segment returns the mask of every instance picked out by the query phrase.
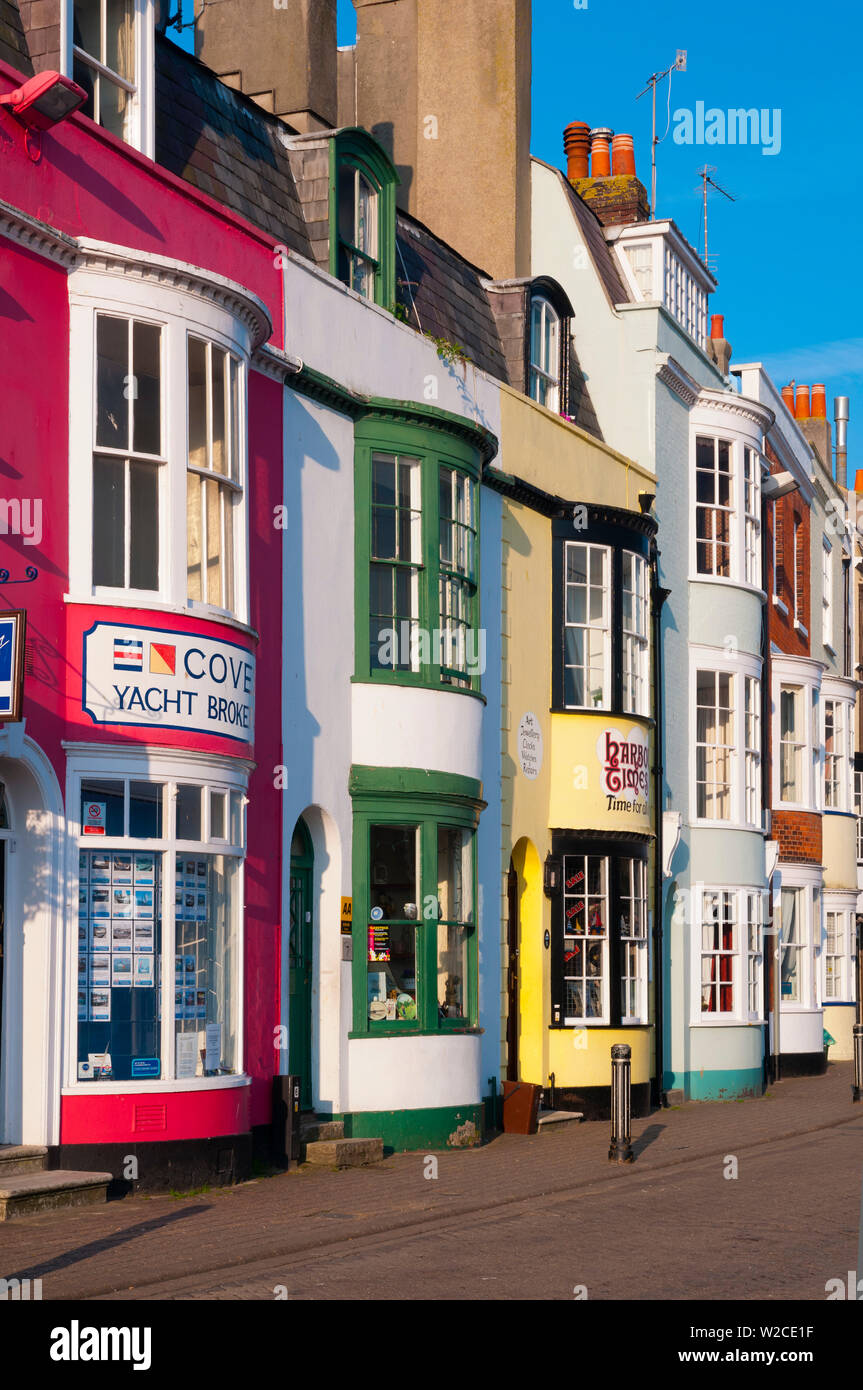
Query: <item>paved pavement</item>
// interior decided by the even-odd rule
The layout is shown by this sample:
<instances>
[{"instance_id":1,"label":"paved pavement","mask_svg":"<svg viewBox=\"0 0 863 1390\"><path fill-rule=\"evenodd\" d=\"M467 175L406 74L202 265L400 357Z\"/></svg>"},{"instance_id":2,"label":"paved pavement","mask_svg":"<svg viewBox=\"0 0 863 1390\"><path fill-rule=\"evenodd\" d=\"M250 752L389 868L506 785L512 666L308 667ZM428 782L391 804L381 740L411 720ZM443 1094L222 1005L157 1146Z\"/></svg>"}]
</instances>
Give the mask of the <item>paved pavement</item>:
<instances>
[{"instance_id":1,"label":"paved pavement","mask_svg":"<svg viewBox=\"0 0 863 1390\"><path fill-rule=\"evenodd\" d=\"M531 1137L500 1136L482 1149L439 1154L435 1179L423 1154L396 1155L371 1168L336 1172L306 1168L190 1197L137 1197L104 1206L34 1217L0 1227L0 1276L42 1278L43 1299L274 1300L429 1298L470 1300L607 1298L693 1300L825 1300L825 1283L857 1268L863 1158L863 1107L851 1105L851 1064L838 1064L823 1077L783 1081L761 1099L673 1107L632 1125L637 1159L631 1167L608 1164L609 1126L603 1123L573 1124Z\"/></svg>"}]
</instances>

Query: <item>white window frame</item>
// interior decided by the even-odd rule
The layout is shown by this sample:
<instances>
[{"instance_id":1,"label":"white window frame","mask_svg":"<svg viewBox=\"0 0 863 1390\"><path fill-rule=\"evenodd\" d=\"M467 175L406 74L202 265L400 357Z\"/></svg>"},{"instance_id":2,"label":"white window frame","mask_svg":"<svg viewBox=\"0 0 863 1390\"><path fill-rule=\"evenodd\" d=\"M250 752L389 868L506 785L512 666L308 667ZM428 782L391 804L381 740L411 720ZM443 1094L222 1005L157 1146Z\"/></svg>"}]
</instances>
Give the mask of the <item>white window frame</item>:
<instances>
[{"instance_id":1,"label":"white window frame","mask_svg":"<svg viewBox=\"0 0 863 1390\"><path fill-rule=\"evenodd\" d=\"M856 948L856 895L825 892L824 897L824 930L820 976L821 1006L826 1007L856 1003L856 973L854 968ZM829 919L832 915L835 919L836 932L835 943L838 949L828 954L829 938ZM828 995L828 968L831 960L839 963L834 971L835 993Z\"/></svg>"},{"instance_id":2,"label":"white window frame","mask_svg":"<svg viewBox=\"0 0 863 1390\"><path fill-rule=\"evenodd\" d=\"M530 301L529 334L529 397L556 413L560 408L560 391L563 326L560 316L546 297L540 294L534 294ZM546 328L549 323L553 326L551 354L555 361L546 360L545 342ZM534 330L534 313L539 308L538 353ZM544 383L548 393L546 401L541 400L538 392L540 383Z\"/></svg>"},{"instance_id":3,"label":"white window frame","mask_svg":"<svg viewBox=\"0 0 863 1390\"><path fill-rule=\"evenodd\" d=\"M824 894L820 870L808 869L804 866L781 864L780 869L781 880L779 902L784 891L800 891L803 910L801 921L802 931L798 949L802 961L800 979L800 1000L790 1001L781 994L781 978L785 949L781 938L779 942L780 958L780 1004L782 1012L812 1013L818 1006L817 999L820 989L818 982L818 956L821 950ZM783 919L782 930L784 934L786 925Z\"/></svg>"},{"instance_id":4,"label":"white window frame","mask_svg":"<svg viewBox=\"0 0 863 1390\"><path fill-rule=\"evenodd\" d=\"M622 618L622 705L625 713L646 717L650 714L649 668L650 634L649 566L645 557L624 548L622 555L622 574L621 602L628 591L631 596L633 619L629 627ZM627 684L627 664L634 689L634 699L630 702ZM628 561L631 565L632 588L628 590L626 582L626 568Z\"/></svg>"},{"instance_id":5,"label":"white window frame","mask_svg":"<svg viewBox=\"0 0 863 1390\"><path fill-rule=\"evenodd\" d=\"M749 825L760 825L762 821L762 784L761 682L757 677L743 675L744 699L743 723L744 727L744 818Z\"/></svg>"},{"instance_id":6,"label":"white window frame","mask_svg":"<svg viewBox=\"0 0 863 1390\"><path fill-rule=\"evenodd\" d=\"M143 1092L149 1093L230 1088L252 1084L245 1070L244 1039L244 878L247 842L248 779L254 764L243 759L194 754L152 746L133 748L67 743L66 818L67 882L70 886L66 920L77 923L78 856L82 849L143 850L164 855L172 884L175 853L227 854L240 860L235 908L236 972L233 986L236 992L237 1072L224 1076L175 1079L175 1033L172 1010L163 1007L160 1079L83 1082L77 1079L78 1030L77 1009L70 1005L77 997L77 933L70 932L65 976L67 993L63 1095L101 1095ZM241 849L209 835L210 795L202 796L201 841L187 842L165 834L161 839L132 839L127 833L120 837L100 837L97 844L80 833L81 784L90 779L163 783L163 822L180 784L239 794L242 808ZM163 893L162 914L161 988L163 1001L174 999L174 952L166 948L175 941L174 893Z\"/></svg>"},{"instance_id":7,"label":"white window frame","mask_svg":"<svg viewBox=\"0 0 863 1390\"><path fill-rule=\"evenodd\" d=\"M691 966L692 1004L690 1015L693 1026L710 1027L746 1024L763 1022L764 899L766 891L763 887L750 885L706 884L700 882L693 885L691 895L693 905ZM732 964L732 1009L722 1012L702 1011L702 983L702 959L728 957ZM704 951L702 927L712 920L705 912L706 900L722 894L727 895L736 935L733 947L727 951ZM756 1007L752 1009L753 997Z\"/></svg>"},{"instance_id":8,"label":"white window frame","mask_svg":"<svg viewBox=\"0 0 863 1390\"><path fill-rule=\"evenodd\" d=\"M630 884L634 894L630 902L640 901L642 905L641 922L641 936L626 936L620 931L620 972L618 984L621 989L626 982L634 980L636 985L637 1012L629 1015L624 1009L621 1001L621 1025L642 1025L648 1023L647 984L648 944L649 935L648 924L649 914L647 896L647 864L644 860L633 858L628 860L630 867ZM634 976L625 974L626 946L634 946L636 951L637 972ZM616 866L627 858L625 854L612 862Z\"/></svg>"},{"instance_id":9,"label":"white window frame","mask_svg":"<svg viewBox=\"0 0 863 1390\"><path fill-rule=\"evenodd\" d=\"M70 602L106 602L113 606L184 611L247 628L249 608L248 563L248 381L251 344L247 324L209 298L137 275L118 276L87 267L70 275L70 403L69 512ZM92 582L93 508L93 455L102 452L95 443L96 318L99 313L150 322L161 327L163 384L162 419L164 464L160 476L159 556L160 560L158 591L94 587ZM231 611L188 600L186 508L188 433L187 338L190 334L210 341L238 359L240 366L240 418L237 484L243 498L235 508L235 608ZM181 264L165 260L165 266L181 274Z\"/></svg>"},{"instance_id":10,"label":"white window frame","mask_svg":"<svg viewBox=\"0 0 863 1390\"><path fill-rule=\"evenodd\" d=\"M85 53L74 45L74 0L61 0L61 69L64 75L73 78L75 58L86 62L95 72L108 78L132 96L127 129L124 138L128 144L150 159L155 159L155 0L134 0L134 81L128 82L102 64L96 56Z\"/></svg>"},{"instance_id":11,"label":"white window frame","mask_svg":"<svg viewBox=\"0 0 863 1390\"><path fill-rule=\"evenodd\" d=\"M775 807L818 812L823 799L821 761L823 731L820 725L820 698L823 664L807 658L786 657L774 652L772 662L773 680L771 716L772 734L772 800ZM797 688L801 724L798 735L801 748L801 797L794 802L782 799L781 758L781 709L780 696L783 688Z\"/></svg>"},{"instance_id":12,"label":"white window frame","mask_svg":"<svg viewBox=\"0 0 863 1390\"><path fill-rule=\"evenodd\" d=\"M735 447L733 439L719 432L696 431L694 435L693 495L695 523L693 541L695 553L694 572L699 578L724 581L733 580L739 563L738 546L738 514L737 499L739 491L739 481L736 475ZM698 446L700 442L710 442L713 447L713 466L709 473L714 482L714 499L718 496L720 477L727 477L729 486L729 501L727 505L717 502L702 502L698 500L698 476L709 471L698 468ZM715 524L717 515L725 515L728 538L728 573L724 575L717 572L717 546L726 544L717 539ZM711 535L703 538L698 537L698 518L703 513L712 517ZM712 569L703 571L698 568L699 546L707 547L711 556ZM719 468L720 445L727 445L729 465L727 473Z\"/></svg>"},{"instance_id":13,"label":"white window frame","mask_svg":"<svg viewBox=\"0 0 863 1390\"><path fill-rule=\"evenodd\" d=\"M853 773L853 805L856 816L856 854L858 865L863 864L863 771L855 769Z\"/></svg>"},{"instance_id":14,"label":"white window frame","mask_svg":"<svg viewBox=\"0 0 863 1390\"><path fill-rule=\"evenodd\" d=\"M744 581L756 588L762 588L761 541L761 461L758 451L748 444L743 444L744 557Z\"/></svg>"},{"instance_id":15,"label":"white window frame","mask_svg":"<svg viewBox=\"0 0 863 1390\"><path fill-rule=\"evenodd\" d=\"M823 539L822 554L822 643L835 656L833 625L833 579L832 546L826 535Z\"/></svg>"},{"instance_id":16,"label":"white window frame","mask_svg":"<svg viewBox=\"0 0 863 1390\"><path fill-rule=\"evenodd\" d=\"M762 817L760 757L756 775L756 799L747 801L747 757L745 695L745 681L750 679L760 722L760 709L762 664L760 658L743 652L730 654L723 649L692 645L690 651L690 820L693 825L707 828L734 825L761 830ZM731 677L730 699L732 712L731 727L730 777L731 781L730 815L723 819L699 816L697 812L698 803L697 770L697 671L726 674ZM757 812L755 819L750 821L748 813L751 809Z\"/></svg>"},{"instance_id":17,"label":"white window frame","mask_svg":"<svg viewBox=\"0 0 863 1390\"><path fill-rule=\"evenodd\" d=\"M600 1016L574 1015L564 1014L563 1023L565 1027L584 1027L608 1025L610 1021L611 927L610 917L611 905L611 876L615 859L605 854L576 853L571 855L565 854L561 858L564 867L567 859L581 861L585 866L585 888L588 881L586 867L588 859L597 859L604 863L605 891L601 898L605 917L603 934L591 937L587 931L576 938L584 953L589 943L602 945L603 970L602 975L602 1012ZM562 906L565 914L567 896L578 897L577 890L562 894ZM589 904L585 893L585 928L589 926ZM584 969L576 978L582 979L586 990L589 977ZM566 962L564 962L563 980L565 990L566 972ZM566 939L566 921L564 917L564 936ZM586 960L586 953L581 959Z\"/></svg>"},{"instance_id":18,"label":"white window frame","mask_svg":"<svg viewBox=\"0 0 863 1390\"><path fill-rule=\"evenodd\" d=\"M611 667L612 642L611 621L611 608L613 577L613 552L611 547L593 544L585 541L566 541L564 545L562 580L563 586L563 638L564 642L563 671L564 684L562 693L565 699L566 685L566 629L572 627L586 633L593 631L603 633L603 698L596 705L587 698L580 704L564 704L566 709L608 710L612 708ZM567 623L567 591L570 585L567 579L569 549L576 546L584 548L587 554L586 614L584 623ZM600 622L590 622L590 578L591 560L593 552L601 553L603 574L602 590L603 596L603 614ZM589 697L589 665L587 645L585 640L585 696Z\"/></svg>"}]
</instances>

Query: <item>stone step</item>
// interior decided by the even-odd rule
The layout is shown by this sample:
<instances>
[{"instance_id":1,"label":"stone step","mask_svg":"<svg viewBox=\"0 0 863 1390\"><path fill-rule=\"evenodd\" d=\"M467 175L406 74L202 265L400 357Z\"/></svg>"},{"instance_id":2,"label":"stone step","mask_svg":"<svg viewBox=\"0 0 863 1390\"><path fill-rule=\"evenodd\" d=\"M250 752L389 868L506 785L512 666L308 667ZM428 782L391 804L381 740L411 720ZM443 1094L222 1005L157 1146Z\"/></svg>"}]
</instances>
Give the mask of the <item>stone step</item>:
<instances>
[{"instance_id":1,"label":"stone step","mask_svg":"<svg viewBox=\"0 0 863 1390\"><path fill-rule=\"evenodd\" d=\"M113 1177L110 1173L63 1170L53 1170L36 1173L26 1173L8 1177L0 1176L0 1221L15 1219L33 1214L86 1205L104 1203L107 1199L107 1188Z\"/></svg>"},{"instance_id":2,"label":"stone step","mask_svg":"<svg viewBox=\"0 0 863 1390\"><path fill-rule=\"evenodd\" d=\"M338 1138L314 1142L306 1145L306 1162L320 1166L343 1168L373 1164L383 1159L383 1140L379 1138Z\"/></svg>"},{"instance_id":3,"label":"stone step","mask_svg":"<svg viewBox=\"0 0 863 1390\"><path fill-rule=\"evenodd\" d=\"M544 1129L548 1130L574 1122L582 1122L584 1117L582 1112L575 1112L552 1110L548 1110L539 1112L538 1121L538 1127L540 1131Z\"/></svg>"},{"instance_id":4,"label":"stone step","mask_svg":"<svg viewBox=\"0 0 863 1390\"><path fill-rule=\"evenodd\" d=\"M46 1146L30 1145L0 1145L0 1183L4 1180L6 1176L12 1174L35 1173L43 1171L48 1152Z\"/></svg>"},{"instance_id":5,"label":"stone step","mask_svg":"<svg viewBox=\"0 0 863 1390\"><path fill-rule=\"evenodd\" d=\"M300 1135L301 1144L306 1145L317 1142L344 1139L344 1121L334 1121L316 1120L309 1122L305 1125L301 1124Z\"/></svg>"}]
</instances>

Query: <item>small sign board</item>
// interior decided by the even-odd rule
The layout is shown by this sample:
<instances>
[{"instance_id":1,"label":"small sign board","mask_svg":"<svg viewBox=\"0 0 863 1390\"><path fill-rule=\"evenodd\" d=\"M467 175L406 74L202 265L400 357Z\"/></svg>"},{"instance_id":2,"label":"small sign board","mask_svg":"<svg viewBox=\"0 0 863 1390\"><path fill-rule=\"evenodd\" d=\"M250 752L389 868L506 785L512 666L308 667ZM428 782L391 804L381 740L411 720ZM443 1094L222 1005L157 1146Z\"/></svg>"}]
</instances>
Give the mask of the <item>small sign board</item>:
<instances>
[{"instance_id":1,"label":"small sign board","mask_svg":"<svg viewBox=\"0 0 863 1390\"><path fill-rule=\"evenodd\" d=\"M106 811L107 803L92 801L84 801L82 815L83 819L82 830L83 835L91 835L106 836Z\"/></svg>"},{"instance_id":2,"label":"small sign board","mask_svg":"<svg viewBox=\"0 0 863 1390\"><path fill-rule=\"evenodd\" d=\"M352 927L352 897L341 896L341 934L347 936L351 935Z\"/></svg>"},{"instance_id":3,"label":"small sign board","mask_svg":"<svg viewBox=\"0 0 863 1390\"><path fill-rule=\"evenodd\" d=\"M0 722L20 722L23 680L23 660L26 616L24 610L8 610L0 615Z\"/></svg>"},{"instance_id":4,"label":"small sign board","mask_svg":"<svg viewBox=\"0 0 863 1390\"><path fill-rule=\"evenodd\" d=\"M132 1059L131 1065L132 1079L158 1079L160 1075L160 1059L156 1058L143 1058L141 1059Z\"/></svg>"}]
</instances>

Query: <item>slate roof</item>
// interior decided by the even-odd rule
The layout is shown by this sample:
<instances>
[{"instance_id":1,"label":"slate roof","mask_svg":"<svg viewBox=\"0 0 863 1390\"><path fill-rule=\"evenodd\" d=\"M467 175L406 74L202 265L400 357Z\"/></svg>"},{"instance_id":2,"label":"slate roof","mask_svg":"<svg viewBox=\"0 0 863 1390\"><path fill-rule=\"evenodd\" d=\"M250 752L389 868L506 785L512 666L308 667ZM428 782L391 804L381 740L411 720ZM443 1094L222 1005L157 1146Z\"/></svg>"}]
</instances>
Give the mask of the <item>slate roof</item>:
<instances>
[{"instance_id":1,"label":"slate roof","mask_svg":"<svg viewBox=\"0 0 863 1390\"><path fill-rule=\"evenodd\" d=\"M311 259L311 250L287 150L279 137L291 129L239 92L228 87L205 66L169 40L156 35L156 161L278 239L290 249Z\"/></svg>"},{"instance_id":2,"label":"slate roof","mask_svg":"<svg viewBox=\"0 0 863 1390\"><path fill-rule=\"evenodd\" d=\"M14 0L0 0L0 58L18 71L29 76L33 74L33 66L30 59L18 6Z\"/></svg>"},{"instance_id":3,"label":"slate roof","mask_svg":"<svg viewBox=\"0 0 863 1390\"><path fill-rule=\"evenodd\" d=\"M418 220L400 210L397 214L397 243L396 274L399 301L408 313L408 322L425 333L448 341L463 348L467 357L477 366L499 380L509 381L506 364L495 319L482 280L488 278L486 273L461 258Z\"/></svg>"}]
</instances>

